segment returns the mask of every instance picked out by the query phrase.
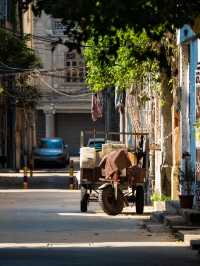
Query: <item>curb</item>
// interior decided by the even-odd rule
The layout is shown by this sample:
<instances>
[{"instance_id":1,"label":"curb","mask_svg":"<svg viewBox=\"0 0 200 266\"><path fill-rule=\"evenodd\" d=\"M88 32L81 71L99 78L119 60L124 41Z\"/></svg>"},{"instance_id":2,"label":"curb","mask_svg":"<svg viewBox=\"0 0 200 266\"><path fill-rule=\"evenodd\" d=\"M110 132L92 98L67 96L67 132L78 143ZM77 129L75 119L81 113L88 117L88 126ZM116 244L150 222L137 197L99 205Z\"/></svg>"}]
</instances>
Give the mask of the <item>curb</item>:
<instances>
[{"instance_id":1,"label":"curb","mask_svg":"<svg viewBox=\"0 0 200 266\"><path fill-rule=\"evenodd\" d=\"M87 243L0 243L0 249L7 248L58 248L93 248L112 247L174 247L172 246L177 247L175 246L181 247L185 247L187 246L183 243L177 242L91 242Z\"/></svg>"}]
</instances>

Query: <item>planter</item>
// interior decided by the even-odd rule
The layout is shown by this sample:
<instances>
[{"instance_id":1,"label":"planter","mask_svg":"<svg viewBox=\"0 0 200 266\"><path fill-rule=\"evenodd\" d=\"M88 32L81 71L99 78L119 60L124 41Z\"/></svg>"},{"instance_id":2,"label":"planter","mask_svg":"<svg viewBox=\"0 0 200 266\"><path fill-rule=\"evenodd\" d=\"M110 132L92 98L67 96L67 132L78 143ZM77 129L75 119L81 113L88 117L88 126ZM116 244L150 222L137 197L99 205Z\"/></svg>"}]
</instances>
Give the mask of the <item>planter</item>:
<instances>
[{"instance_id":1,"label":"planter","mask_svg":"<svg viewBox=\"0 0 200 266\"><path fill-rule=\"evenodd\" d=\"M162 211L160 212L165 211L166 211L166 202L164 201L155 201L153 202L154 210L155 211Z\"/></svg>"},{"instance_id":2,"label":"planter","mask_svg":"<svg viewBox=\"0 0 200 266\"><path fill-rule=\"evenodd\" d=\"M192 209L193 205L193 201L194 195L179 195L180 203L180 207L183 208L188 209Z\"/></svg>"}]
</instances>

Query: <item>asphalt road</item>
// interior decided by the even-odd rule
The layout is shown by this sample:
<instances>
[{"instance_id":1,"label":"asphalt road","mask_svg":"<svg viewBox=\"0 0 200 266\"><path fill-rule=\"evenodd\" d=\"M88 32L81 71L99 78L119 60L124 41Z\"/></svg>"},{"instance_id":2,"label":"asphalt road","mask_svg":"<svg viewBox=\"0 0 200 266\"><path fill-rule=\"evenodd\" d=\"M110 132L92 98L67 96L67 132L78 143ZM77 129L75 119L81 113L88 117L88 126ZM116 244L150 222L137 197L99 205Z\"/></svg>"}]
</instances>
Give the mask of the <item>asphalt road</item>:
<instances>
[{"instance_id":1,"label":"asphalt road","mask_svg":"<svg viewBox=\"0 0 200 266\"><path fill-rule=\"evenodd\" d=\"M145 229L143 221L148 221L150 208L146 208L146 213L142 216L135 215L134 210L126 209L123 214L115 217L111 217L104 214L97 203L91 202L89 208L89 212L86 214L79 212L79 191L73 191L59 190L48 191L26 190L12 191L0 191L0 266L48 265L114 265L177 265L199 265L199 258L196 253L187 247L183 247L181 243L176 242L175 238L166 230L157 230L150 232Z\"/></svg>"},{"instance_id":2,"label":"asphalt road","mask_svg":"<svg viewBox=\"0 0 200 266\"><path fill-rule=\"evenodd\" d=\"M158 238L156 234L152 235L143 228L142 221L149 218L148 213L146 213L142 216L132 215L128 211L121 215L113 217L103 213L98 203L91 202L88 209L88 213L80 213L80 191L54 190L50 192L38 190L23 192L23 190L18 190L18 192L13 192L9 191L0 193L0 243L78 243L92 242L141 241L153 241ZM173 241L175 240L165 233L161 241Z\"/></svg>"},{"instance_id":3,"label":"asphalt road","mask_svg":"<svg viewBox=\"0 0 200 266\"><path fill-rule=\"evenodd\" d=\"M118 266L128 265L129 266L179 266L177 265L185 266L195 266L199 265L200 259L196 254L187 248L161 247L138 247L130 248L91 248L45 249L14 249L0 250L0 265L3 266L47 266L71 266L75 265L86 266L100 266L104 265L109 266L113 265Z\"/></svg>"}]
</instances>

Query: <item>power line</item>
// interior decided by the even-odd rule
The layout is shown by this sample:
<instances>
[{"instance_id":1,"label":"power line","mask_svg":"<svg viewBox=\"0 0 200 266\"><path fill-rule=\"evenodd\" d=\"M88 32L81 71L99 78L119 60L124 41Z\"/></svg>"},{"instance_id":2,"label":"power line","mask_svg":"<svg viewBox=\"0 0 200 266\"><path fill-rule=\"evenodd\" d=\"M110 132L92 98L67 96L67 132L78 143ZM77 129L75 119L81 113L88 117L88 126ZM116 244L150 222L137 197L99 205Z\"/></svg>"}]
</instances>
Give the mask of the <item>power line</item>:
<instances>
[{"instance_id":1,"label":"power line","mask_svg":"<svg viewBox=\"0 0 200 266\"><path fill-rule=\"evenodd\" d=\"M50 74L50 73L55 72L64 71L68 70L81 69L81 68L85 69L85 67L83 66L73 66L61 68L51 69L52 70L48 69L50 70L44 69L35 69L31 68L33 69L22 68L12 67L6 64L1 61L0 60L0 64L1 66L2 64L3 68L0 66L0 69L7 71L11 70L15 71L16 74L18 70L19 72L17 73L28 72L36 72L34 71L38 72L39 71L41 75L51 76L56 77L64 77L66 76L62 76Z\"/></svg>"},{"instance_id":2,"label":"power line","mask_svg":"<svg viewBox=\"0 0 200 266\"><path fill-rule=\"evenodd\" d=\"M60 91L53 87L41 77L38 77L41 82L43 82L43 84L45 84L48 88L49 89L57 94L67 97L78 97L76 96L81 97L89 96L93 93L89 92L80 93L72 94L68 94L62 91ZM6 94L11 97L14 98L16 98L16 96L11 94L10 92L9 94L7 90L6 93ZM33 78L35 77L33 76L32 76Z\"/></svg>"},{"instance_id":3,"label":"power line","mask_svg":"<svg viewBox=\"0 0 200 266\"><path fill-rule=\"evenodd\" d=\"M64 96L72 97L91 95L91 92L85 93L73 94L75 95L71 94L68 94L64 92L58 90L53 87L41 77L41 73L40 70L32 69L32 72L31 69L26 69L16 68L10 67L4 63L0 61L0 64L9 69L12 70L16 71L16 70L20 71L18 70L24 70L29 71L33 78L35 77L32 75L36 74L40 76L37 76L47 87L56 93ZM19 72L19 74L22 74L22 72ZM18 73L14 73L15 75Z\"/></svg>"},{"instance_id":4,"label":"power line","mask_svg":"<svg viewBox=\"0 0 200 266\"><path fill-rule=\"evenodd\" d=\"M26 71L33 71L34 69L19 68L15 67L11 67L1 61L0 60L0 64L4 67L11 70L16 71L23 71L21 72Z\"/></svg>"},{"instance_id":5,"label":"power line","mask_svg":"<svg viewBox=\"0 0 200 266\"><path fill-rule=\"evenodd\" d=\"M38 78L50 89L56 93L61 95L64 96L70 97L85 96L93 94L91 92L78 94L73 94L75 95L71 94L68 94L64 92L58 90L53 87L47 82L42 78L40 77Z\"/></svg>"},{"instance_id":6,"label":"power line","mask_svg":"<svg viewBox=\"0 0 200 266\"><path fill-rule=\"evenodd\" d=\"M65 38L64 39L68 37L66 34L62 36L57 36L53 35L50 37L45 36L41 35L37 35L29 33L25 33L24 32L23 37L30 36L34 39L35 39L52 44L56 42L57 40L57 44L63 45L67 47L67 44L73 45L78 45L83 48L90 47L95 49L95 46L85 45L83 44L79 44L75 42L63 40L61 37ZM22 34L18 32L13 32L13 31L9 29L4 27L0 27L2 29L13 34L14 35L18 38L20 39L22 36Z\"/></svg>"},{"instance_id":7,"label":"power line","mask_svg":"<svg viewBox=\"0 0 200 266\"><path fill-rule=\"evenodd\" d=\"M29 33L25 33L24 32L23 37L30 36L34 39L37 39L42 40L42 41L51 43L51 42L55 41L55 36L54 39L53 39L53 35L52 38L51 38L44 36L40 35L36 35ZM0 27L2 29L13 34L16 37L20 39L21 39L22 36L21 33L17 32L14 32L10 29L4 27Z\"/></svg>"}]
</instances>

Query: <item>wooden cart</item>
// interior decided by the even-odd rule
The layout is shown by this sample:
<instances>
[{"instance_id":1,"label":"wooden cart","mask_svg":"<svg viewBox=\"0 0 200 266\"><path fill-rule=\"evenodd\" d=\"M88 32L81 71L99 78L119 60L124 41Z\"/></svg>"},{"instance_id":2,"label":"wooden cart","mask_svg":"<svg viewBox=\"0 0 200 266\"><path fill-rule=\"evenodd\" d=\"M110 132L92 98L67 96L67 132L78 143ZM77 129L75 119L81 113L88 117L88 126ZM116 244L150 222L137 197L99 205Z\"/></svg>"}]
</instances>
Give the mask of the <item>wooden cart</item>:
<instances>
[{"instance_id":1,"label":"wooden cart","mask_svg":"<svg viewBox=\"0 0 200 266\"><path fill-rule=\"evenodd\" d=\"M100 204L105 213L112 215L116 215L122 212L124 206L129 206L130 203L135 203L136 207L136 214L142 214L144 209L145 195L145 185L148 178L149 158L149 141L147 133L116 133L112 132L107 134L107 138L106 141L108 141L110 135L116 134L120 135L121 134L138 138L142 137L144 141L145 138L145 151L143 157L145 153L145 159L141 165L139 160L136 165L132 165L124 169L118 169L111 177L107 178L106 177L101 165L96 165L92 168L80 168L80 179L81 195L80 206L81 212L87 212L89 202L94 201L99 201ZM139 149L137 145L135 145L135 148L130 151L133 153L138 154L141 152L140 156L142 157L142 153ZM125 150L128 150L127 146Z\"/></svg>"}]
</instances>

